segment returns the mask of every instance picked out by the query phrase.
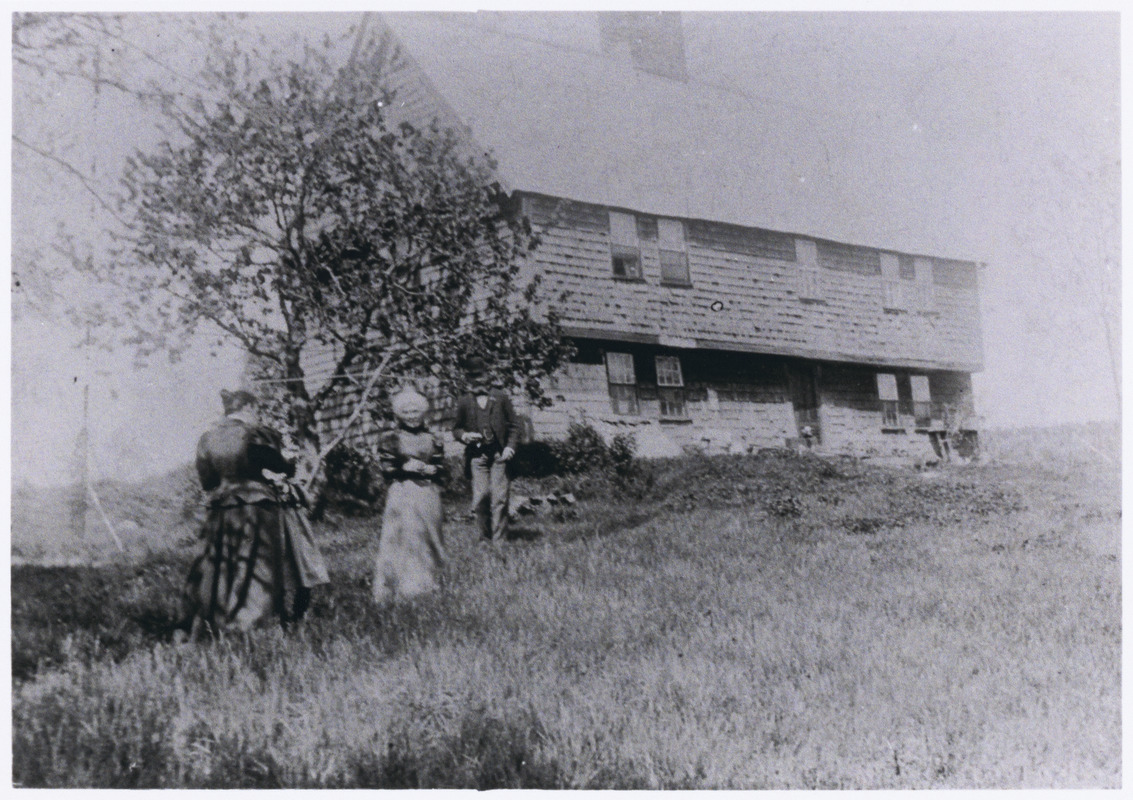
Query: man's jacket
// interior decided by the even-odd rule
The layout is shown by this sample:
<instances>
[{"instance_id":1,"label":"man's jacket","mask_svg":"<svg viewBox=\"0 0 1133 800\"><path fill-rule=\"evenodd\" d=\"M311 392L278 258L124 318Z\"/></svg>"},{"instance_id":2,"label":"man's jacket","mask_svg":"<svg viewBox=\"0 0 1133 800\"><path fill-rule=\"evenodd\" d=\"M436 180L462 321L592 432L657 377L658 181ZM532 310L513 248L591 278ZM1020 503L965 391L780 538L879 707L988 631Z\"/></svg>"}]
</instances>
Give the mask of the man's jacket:
<instances>
[{"instance_id":1,"label":"man's jacket","mask_svg":"<svg viewBox=\"0 0 1133 800\"><path fill-rule=\"evenodd\" d=\"M477 445L468 445L467 450L476 454L487 454L496 453L507 447L517 448L520 437L520 425L510 400L506 393L501 390L495 389L489 391L486 409L479 409L475 396L468 394L463 396L457 401L456 415L453 427L453 436L460 443L465 432L480 433L485 438Z\"/></svg>"}]
</instances>

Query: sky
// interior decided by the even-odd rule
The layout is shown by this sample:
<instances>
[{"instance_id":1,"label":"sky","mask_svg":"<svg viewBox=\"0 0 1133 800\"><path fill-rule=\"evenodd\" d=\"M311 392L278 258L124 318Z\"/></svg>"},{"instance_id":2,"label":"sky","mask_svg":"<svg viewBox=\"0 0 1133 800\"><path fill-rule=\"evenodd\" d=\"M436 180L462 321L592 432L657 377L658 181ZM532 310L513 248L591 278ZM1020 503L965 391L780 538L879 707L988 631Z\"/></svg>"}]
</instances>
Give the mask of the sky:
<instances>
[{"instance_id":1,"label":"sky","mask_svg":"<svg viewBox=\"0 0 1133 800\"><path fill-rule=\"evenodd\" d=\"M690 68L705 79L785 106L832 131L831 158L841 179L868 202L926 227L988 264L981 275L985 370L975 377L977 407L989 428L1117 418L1114 382L1095 294L1098 265L1119 236L1119 26L1116 14L739 14L686 16L684 27ZM100 289L27 267L29 254L40 252L43 264L61 263L50 247L61 221L73 234L98 242L104 211L57 165L16 146L12 158L12 263L15 276L12 336L12 462L14 479L53 484L74 475L76 438L82 419L86 385L94 474L135 478L187 462L200 431L219 413L218 391L240 379L240 354L202 341L178 365L159 362L134 370L130 351L76 347L85 335L66 320L67 298ZM13 132L29 141L49 145L89 171L101 192L113 189L125 154L161 140L153 116L114 97L15 71ZM139 18L120 47L130 52L138 74L149 71L170 82L190 82L200 55L168 27ZM342 30L358 15L322 15L315 17L262 18L255 23L273 35Z\"/></svg>"},{"instance_id":2,"label":"sky","mask_svg":"<svg viewBox=\"0 0 1133 800\"><path fill-rule=\"evenodd\" d=\"M975 377L978 406L988 425L1039 424L1116 417L1118 410L1105 342L1089 287L1099 237L1107 233L1117 246L1120 180L1118 23L1115 15L1015 14L876 15L872 14L736 16L725 26L708 25L691 41L694 53L715 64L723 80L798 106L830 122L839 131L830 157L842 165L842 179L903 220L912 219L988 265L981 275L985 370Z\"/></svg>"}]
</instances>

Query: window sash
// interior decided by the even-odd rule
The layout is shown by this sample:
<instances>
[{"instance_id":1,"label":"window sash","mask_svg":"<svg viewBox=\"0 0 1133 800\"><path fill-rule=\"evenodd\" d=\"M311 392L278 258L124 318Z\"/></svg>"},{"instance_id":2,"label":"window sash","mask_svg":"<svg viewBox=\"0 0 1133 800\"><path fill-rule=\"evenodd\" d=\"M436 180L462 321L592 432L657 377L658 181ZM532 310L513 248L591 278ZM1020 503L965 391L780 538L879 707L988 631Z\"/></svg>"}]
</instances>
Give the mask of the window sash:
<instances>
[{"instance_id":1,"label":"window sash","mask_svg":"<svg viewBox=\"0 0 1133 800\"><path fill-rule=\"evenodd\" d=\"M877 373L876 378L879 398L883 401L891 401L895 403L898 399L898 394L896 376L893 374L881 373Z\"/></svg>"},{"instance_id":2,"label":"window sash","mask_svg":"<svg viewBox=\"0 0 1133 800\"><path fill-rule=\"evenodd\" d=\"M801 266L796 269L796 290L800 299L809 300L823 300L821 272L818 267L808 266Z\"/></svg>"},{"instance_id":3,"label":"window sash","mask_svg":"<svg viewBox=\"0 0 1133 800\"><path fill-rule=\"evenodd\" d=\"M922 375L910 375L912 398L915 403L929 403L931 400L928 376Z\"/></svg>"},{"instance_id":4,"label":"window sash","mask_svg":"<svg viewBox=\"0 0 1133 800\"><path fill-rule=\"evenodd\" d=\"M687 414L684 389L673 387L660 387L658 391L660 418L665 419L678 419L683 420L688 418Z\"/></svg>"},{"instance_id":5,"label":"window sash","mask_svg":"<svg viewBox=\"0 0 1133 800\"><path fill-rule=\"evenodd\" d=\"M933 418L933 404L928 401L913 401L913 415L915 423L917 427L926 427L932 424Z\"/></svg>"},{"instance_id":6,"label":"window sash","mask_svg":"<svg viewBox=\"0 0 1133 800\"><path fill-rule=\"evenodd\" d=\"M913 302L915 295L915 286L897 279L883 279L883 304L884 308L896 310L908 310L913 307Z\"/></svg>"},{"instance_id":7,"label":"window sash","mask_svg":"<svg viewBox=\"0 0 1133 800\"><path fill-rule=\"evenodd\" d=\"M621 245L611 244L612 269L614 276L625 278L642 278L640 250L636 247L630 247Z\"/></svg>"},{"instance_id":8,"label":"window sash","mask_svg":"<svg viewBox=\"0 0 1133 800\"><path fill-rule=\"evenodd\" d=\"M637 248L639 244L637 223L635 215L610 210L609 214L610 234L610 240L612 244L620 245Z\"/></svg>"},{"instance_id":9,"label":"window sash","mask_svg":"<svg viewBox=\"0 0 1133 800\"><path fill-rule=\"evenodd\" d=\"M675 219L658 218L657 222L659 247L664 250L683 252L687 249L683 222Z\"/></svg>"},{"instance_id":10,"label":"window sash","mask_svg":"<svg viewBox=\"0 0 1133 800\"><path fill-rule=\"evenodd\" d=\"M608 381L611 384L636 385L636 379L632 353L606 352L606 362Z\"/></svg>"},{"instance_id":11,"label":"window sash","mask_svg":"<svg viewBox=\"0 0 1133 800\"><path fill-rule=\"evenodd\" d=\"M658 238L658 228L657 219L651 217L639 215L635 215L637 224L637 234L639 242L656 242Z\"/></svg>"},{"instance_id":12,"label":"window sash","mask_svg":"<svg viewBox=\"0 0 1133 800\"><path fill-rule=\"evenodd\" d=\"M900 427L900 420L898 410L898 401L882 399L880 402L881 407L882 427L889 428L896 428Z\"/></svg>"},{"instance_id":13,"label":"window sash","mask_svg":"<svg viewBox=\"0 0 1133 800\"><path fill-rule=\"evenodd\" d=\"M688 263L687 252L661 249L659 252L661 272L661 278L663 282L686 285L691 283Z\"/></svg>"},{"instance_id":14,"label":"window sash","mask_svg":"<svg viewBox=\"0 0 1133 800\"><path fill-rule=\"evenodd\" d=\"M610 383L608 386L611 405L611 410L616 414L624 414L635 415L639 413L639 406L636 385Z\"/></svg>"},{"instance_id":15,"label":"window sash","mask_svg":"<svg viewBox=\"0 0 1133 800\"><path fill-rule=\"evenodd\" d=\"M657 378L658 387L684 387L683 378L679 356L655 356L655 363Z\"/></svg>"}]
</instances>

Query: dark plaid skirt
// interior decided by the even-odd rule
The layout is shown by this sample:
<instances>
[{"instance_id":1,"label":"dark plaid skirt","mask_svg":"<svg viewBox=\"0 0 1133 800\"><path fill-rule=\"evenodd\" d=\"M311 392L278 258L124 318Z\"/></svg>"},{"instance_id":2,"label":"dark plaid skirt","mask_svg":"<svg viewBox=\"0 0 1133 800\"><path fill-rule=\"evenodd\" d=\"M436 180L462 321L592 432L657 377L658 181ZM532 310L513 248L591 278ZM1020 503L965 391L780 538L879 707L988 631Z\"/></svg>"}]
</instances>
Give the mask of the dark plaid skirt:
<instances>
[{"instance_id":1,"label":"dark plaid skirt","mask_svg":"<svg viewBox=\"0 0 1133 800\"><path fill-rule=\"evenodd\" d=\"M269 501L246 503L229 500L212 505L202 529L205 548L191 565L185 589L187 623L196 617L216 630L231 624L250 601L265 607L251 610L261 618L273 614L283 622L298 620L308 607L311 587L328 581L326 568L300 509ZM270 597L270 604L262 603L265 596Z\"/></svg>"}]
</instances>

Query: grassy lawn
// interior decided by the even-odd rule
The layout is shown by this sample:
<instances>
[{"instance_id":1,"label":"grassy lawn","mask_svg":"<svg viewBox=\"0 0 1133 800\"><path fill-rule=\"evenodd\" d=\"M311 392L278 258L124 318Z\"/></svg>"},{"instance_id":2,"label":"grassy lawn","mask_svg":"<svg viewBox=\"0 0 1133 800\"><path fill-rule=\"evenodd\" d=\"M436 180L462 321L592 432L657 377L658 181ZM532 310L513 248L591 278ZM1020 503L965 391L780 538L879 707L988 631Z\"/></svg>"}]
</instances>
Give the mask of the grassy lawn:
<instances>
[{"instance_id":1,"label":"grassy lawn","mask_svg":"<svg viewBox=\"0 0 1133 800\"><path fill-rule=\"evenodd\" d=\"M453 502L446 527L454 556L444 592L426 602L372 609L365 580L378 520L336 518L318 529L334 577L299 630L177 648L167 641L177 591L190 550L180 533L135 563L93 568L13 568L13 778L24 786L239 787L820 788L1120 787L1120 474L1116 461L1016 463L1006 461L923 472L807 458L690 458L655 468L624 493L598 481L575 486L583 500L569 513L536 518L500 559L476 544L460 504Z\"/></svg>"}]
</instances>

